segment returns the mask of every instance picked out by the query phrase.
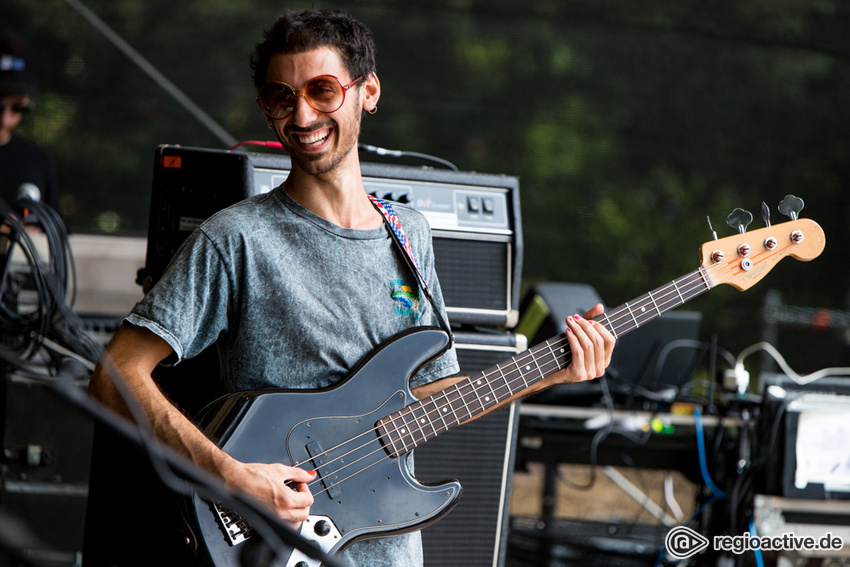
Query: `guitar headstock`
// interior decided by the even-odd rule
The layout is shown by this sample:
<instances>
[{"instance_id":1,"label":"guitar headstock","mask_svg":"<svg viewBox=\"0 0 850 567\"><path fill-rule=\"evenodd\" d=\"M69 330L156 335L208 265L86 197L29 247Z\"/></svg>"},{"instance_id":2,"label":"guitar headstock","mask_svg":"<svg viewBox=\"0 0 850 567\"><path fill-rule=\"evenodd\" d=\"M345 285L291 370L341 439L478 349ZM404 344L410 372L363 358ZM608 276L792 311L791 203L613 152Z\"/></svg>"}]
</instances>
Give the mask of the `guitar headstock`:
<instances>
[{"instance_id":1,"label":"guitar headstock","mask_svg":"<svg viewBox=\"0 0 850 567\"><path fill-rule=\"evenodd\" d=\"M798 219L797 214L802 207L802 201L796 198L801 206L790 214L780 204L780 211L791 216L791 221L769 226L769 216L765 216L767 227L748 232L744 232L748 223L741 225L743 216L738 208L727 222L732 226L738 226L741 233L720 239L707 242L701 246L702 269L711 288L719 284L728 284L740 290L748 289L759 281L781 260L787 256L803 261L809 261L820 255L825 246L825 235L821 227L815 222L809 219ZM789 201L790 196L783 201L783 205Z\"/></svg>"}]
</instances>

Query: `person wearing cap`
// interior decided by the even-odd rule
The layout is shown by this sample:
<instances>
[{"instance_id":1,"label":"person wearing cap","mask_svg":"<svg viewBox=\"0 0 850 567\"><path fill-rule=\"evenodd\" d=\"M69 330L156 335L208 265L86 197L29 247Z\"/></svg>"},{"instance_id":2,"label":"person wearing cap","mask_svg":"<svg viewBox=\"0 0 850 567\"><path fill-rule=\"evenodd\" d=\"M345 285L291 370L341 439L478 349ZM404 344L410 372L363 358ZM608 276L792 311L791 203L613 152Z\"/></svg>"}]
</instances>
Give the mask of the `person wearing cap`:
<instances>
[{"instance_id":1,"label":"person wearing cap","mask_svg":"<svg viewBox=\"0 0 850 567\"><path fill-rule=\"evenodd\" d=\"M34 142L15 134L25 115L33 108L39 90L27 45L20 36L7 28L0 26L0 198L10 203L24 196L38 199L58 210L58 186L56 168L50 154Z\"/></svg>"}]
</instances>

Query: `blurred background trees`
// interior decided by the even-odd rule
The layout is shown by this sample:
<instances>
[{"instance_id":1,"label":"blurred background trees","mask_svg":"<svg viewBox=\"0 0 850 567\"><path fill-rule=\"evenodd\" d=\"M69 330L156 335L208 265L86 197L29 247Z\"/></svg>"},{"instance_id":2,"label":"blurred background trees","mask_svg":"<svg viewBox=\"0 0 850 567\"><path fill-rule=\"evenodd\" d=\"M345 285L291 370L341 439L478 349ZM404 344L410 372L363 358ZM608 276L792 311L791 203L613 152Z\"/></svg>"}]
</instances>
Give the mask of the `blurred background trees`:
<instances>
[{"instance_id":1,"label":"blurred background trees","mask_svg":"<svg viewBox=\"0 0 850 567\"><path fill-rule=\"evenodd\" d=\"M368 24L375 33L383 93L378 114L364 119L363 143L430 154L455 162L463 170L514 175L520 177L525 246L524 282L572 281L592 284L609 305L616 305L697 267L697 248L711 237L705 216L726 236L725 216L736 206L753 211L757 228L762 200L772 207L774 223L783 221L775 207L785 194L794 193L807 201L803 215L817 220L827 233L827 251L810 265L785 261L752 291L715 290L686 307L704 312L705 330L734 352L759 339L764 295L773 288L790 304L846 311L850 278L847 261L850 161L850 6L839 0L757 0L692 2L591 0L436 0L427 3L398 0L325 1L318 6L345 9ZM70 231L146 235L154 148L163 143L226 149L231 140L267 140L271 135L255 105L248 61L261 32L281 11L318 5L311 0L281 3L252 0L3 0L1 20L31 41L43 93L21 132L49 148L58 162L62 192L61 210ZM800 370L834 361L813 360L804 340L831 345L826 356L848 361L844 330L788 334L790 356ZM231 137L217 134L108 38L112 31Z\"/></svg>"}]
</instances>

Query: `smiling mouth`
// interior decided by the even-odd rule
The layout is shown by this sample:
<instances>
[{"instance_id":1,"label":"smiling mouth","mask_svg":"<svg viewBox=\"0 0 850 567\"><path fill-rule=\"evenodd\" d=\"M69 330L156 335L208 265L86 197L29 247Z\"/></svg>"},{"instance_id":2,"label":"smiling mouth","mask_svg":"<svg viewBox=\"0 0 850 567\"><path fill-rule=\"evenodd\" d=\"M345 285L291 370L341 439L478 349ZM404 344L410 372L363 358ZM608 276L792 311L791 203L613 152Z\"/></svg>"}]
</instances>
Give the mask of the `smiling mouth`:
<instances>
[{"instance_id":1,"label":"smiling mouth","mask_svg":"<svg viewBox=\"0 0 850 567\"><path fill-rule=\"evenodd\" d=\"M317 146L322 144L331 136L332 129L329 128L306 134L300 134L294 133L293 136L302 146Z\"/></svg>"}]
</instances>

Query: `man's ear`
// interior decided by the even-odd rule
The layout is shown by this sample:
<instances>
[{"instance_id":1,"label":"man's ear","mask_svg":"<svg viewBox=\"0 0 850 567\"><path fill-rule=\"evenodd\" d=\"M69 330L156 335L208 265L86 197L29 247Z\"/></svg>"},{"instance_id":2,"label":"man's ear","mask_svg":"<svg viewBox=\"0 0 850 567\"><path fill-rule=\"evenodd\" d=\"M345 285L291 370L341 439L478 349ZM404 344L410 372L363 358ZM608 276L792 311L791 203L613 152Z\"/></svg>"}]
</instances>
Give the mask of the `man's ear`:
<instances>
[{"instance_id":1,"label":"man's ear","mask_svg":"<svg viewBox=\"0 0 850 567\"><path fill-rule=\"evenodd\" d=\"M368 76L365 80L361 88L363 109L368 112L374 113L377 108L377 104L381 94L380 82L375 72L370 72Z\"/></svg>"}]
</instances>

